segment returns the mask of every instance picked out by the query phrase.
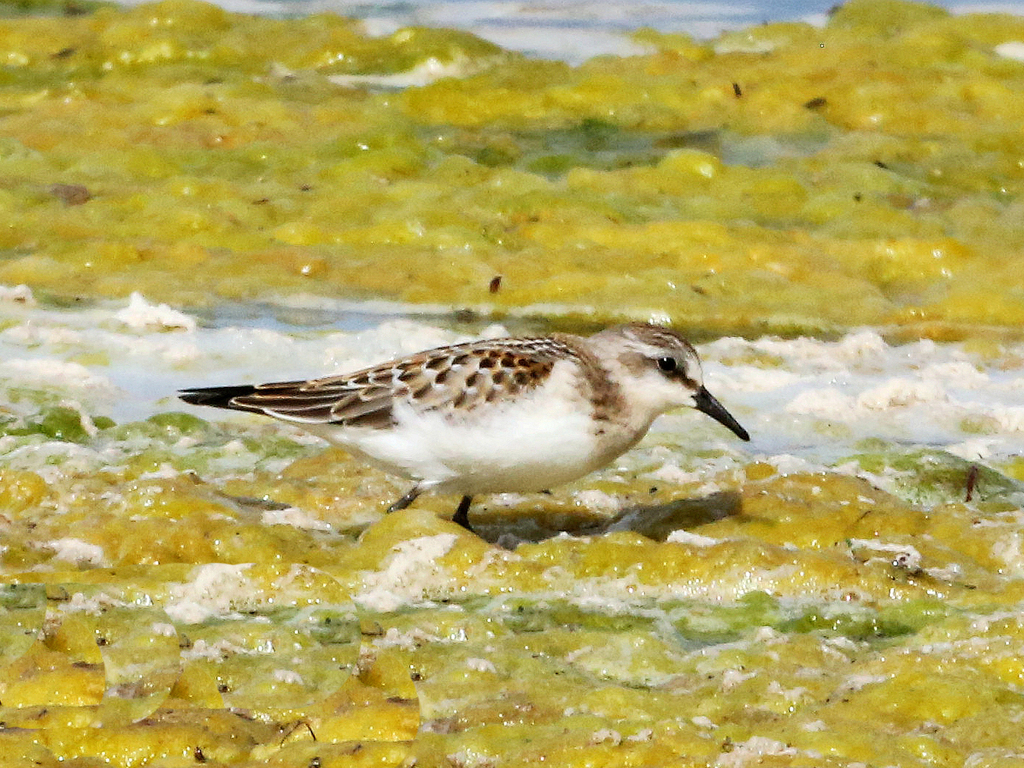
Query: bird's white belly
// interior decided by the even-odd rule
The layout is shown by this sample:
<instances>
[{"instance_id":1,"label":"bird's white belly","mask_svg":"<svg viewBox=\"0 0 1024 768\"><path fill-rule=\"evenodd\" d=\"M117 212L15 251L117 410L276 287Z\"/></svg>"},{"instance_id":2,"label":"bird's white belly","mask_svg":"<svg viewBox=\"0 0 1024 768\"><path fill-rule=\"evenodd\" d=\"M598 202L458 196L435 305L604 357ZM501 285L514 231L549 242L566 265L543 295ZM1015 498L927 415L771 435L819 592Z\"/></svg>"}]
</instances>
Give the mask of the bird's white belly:
<instances>
[{"instance_id":1,"label":"bird's white belly","mask_svg":"<svg viewBox=\"0 0 1024 768\"><path fill-rule=\"evenodd\" d=\"M463 416L441 411L414 413L411 408L395 409L396 425L387 429L349 428L327 428L315 430L318 434L358 454L387 471L421 481L423 486L439 491L469 495L487 493L540 491L578 478L603 465L630 447L640 435L626 434L620 428L597 433L589 407L561 398L544 397L538 392L510 403L482 405Z\"/></svg>"}]
</instances>

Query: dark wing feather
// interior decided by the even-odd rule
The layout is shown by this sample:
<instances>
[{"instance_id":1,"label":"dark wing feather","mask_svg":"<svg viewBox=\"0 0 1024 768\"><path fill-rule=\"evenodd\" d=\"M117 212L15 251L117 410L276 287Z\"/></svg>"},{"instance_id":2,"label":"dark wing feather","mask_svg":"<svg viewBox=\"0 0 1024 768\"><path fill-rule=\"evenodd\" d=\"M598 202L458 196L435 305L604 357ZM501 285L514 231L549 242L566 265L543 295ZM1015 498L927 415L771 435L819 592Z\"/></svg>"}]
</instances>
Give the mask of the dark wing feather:
<instances>
[{"instance_id":1,"label":"dark wing feather","mask_svg":"<svg viewBox=\"0 0 1024 768\"><path fill-rule=\"evenodd\" d=\"M545 380L557 360L577 357L577 350L560 338L513 338L481 341L439 348L349 374L309 380L185 390L178 395L188 403L263 413L292 422L382 428L393 424L393 407L398 402L404 402L419 410L470 410L482 404L515 397L534 388Z\"/></svg>"}]
</instances>

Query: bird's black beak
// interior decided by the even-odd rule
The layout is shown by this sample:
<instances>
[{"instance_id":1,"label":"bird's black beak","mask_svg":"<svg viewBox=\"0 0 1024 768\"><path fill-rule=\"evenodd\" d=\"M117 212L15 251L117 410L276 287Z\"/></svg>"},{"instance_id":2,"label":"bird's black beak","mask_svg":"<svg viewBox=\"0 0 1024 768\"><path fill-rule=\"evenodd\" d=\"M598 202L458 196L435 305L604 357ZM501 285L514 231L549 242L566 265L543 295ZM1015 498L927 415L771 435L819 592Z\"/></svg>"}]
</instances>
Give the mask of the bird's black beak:
<instances>
[{"instance_id":1,"label":"bird's black beak","mask_svg":"<svg viewBox=\"0 0 1024 768\"><path fill-rule=\"evenodd\" d=\"M696 409L708 415L732 431L745 442L750 440L749 434L721 404L718 400L711 395L705 387L701 386L694 396L694 400Z\"/></svg>"}]
</instances>

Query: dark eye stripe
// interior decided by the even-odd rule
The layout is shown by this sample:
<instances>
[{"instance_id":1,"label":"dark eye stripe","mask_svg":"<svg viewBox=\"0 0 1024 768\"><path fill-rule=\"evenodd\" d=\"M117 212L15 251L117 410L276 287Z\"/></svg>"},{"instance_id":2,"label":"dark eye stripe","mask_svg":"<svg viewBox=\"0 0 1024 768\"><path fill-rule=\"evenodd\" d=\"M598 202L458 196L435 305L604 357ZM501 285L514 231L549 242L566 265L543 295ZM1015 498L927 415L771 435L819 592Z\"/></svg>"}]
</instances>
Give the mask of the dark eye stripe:
<instances>
[{"instance_id":1,"label":"dark eye stripe","mask_svg":"<svg viewBox=\"0 0 1024 768\"><path fill-rule=\"evenodd\" d=\"M695 387L696 381L689 376L685 364L676 357L668 356L664 356L655 359L660 371L665 374L666 378L678 381L689 387Z\"/></svg>"}]
</instances>

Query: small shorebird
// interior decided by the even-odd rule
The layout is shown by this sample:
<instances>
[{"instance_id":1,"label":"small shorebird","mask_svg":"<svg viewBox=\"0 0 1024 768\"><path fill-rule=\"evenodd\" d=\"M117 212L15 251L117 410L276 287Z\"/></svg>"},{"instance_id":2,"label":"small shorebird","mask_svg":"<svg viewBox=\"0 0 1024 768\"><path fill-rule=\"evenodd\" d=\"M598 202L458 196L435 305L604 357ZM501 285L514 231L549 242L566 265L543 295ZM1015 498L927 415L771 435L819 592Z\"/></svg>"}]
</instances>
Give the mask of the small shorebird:
<instances>
[{"instance_id":1,"label":"small shorebird","mask_svg":"<svg viewBox=\"0 0 1024 768\"><path fill-rule=\"evenodd\" d=\"M390 512L408 507L424 490L463 495L453 519L468 529L468 511L474 494L541 491L576 479L607 464L639 442L658 415L680 406L691 406L715 419L746 441L750 435L704 387L700 362L693 346L669 328L639 323L609 328L588 338L560 333L546 337L489 339L429 350L349 374L299 381L182 390L178 395L187 403L261 413L298 425L390 473L414 480L412 489L388 508Z\"/></svg>"}]
</instances>

